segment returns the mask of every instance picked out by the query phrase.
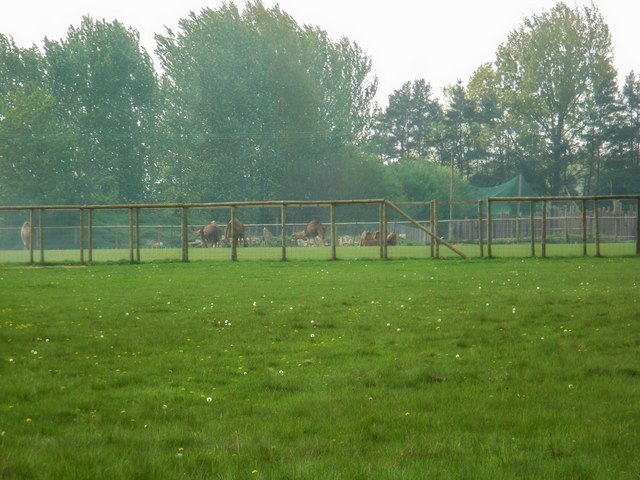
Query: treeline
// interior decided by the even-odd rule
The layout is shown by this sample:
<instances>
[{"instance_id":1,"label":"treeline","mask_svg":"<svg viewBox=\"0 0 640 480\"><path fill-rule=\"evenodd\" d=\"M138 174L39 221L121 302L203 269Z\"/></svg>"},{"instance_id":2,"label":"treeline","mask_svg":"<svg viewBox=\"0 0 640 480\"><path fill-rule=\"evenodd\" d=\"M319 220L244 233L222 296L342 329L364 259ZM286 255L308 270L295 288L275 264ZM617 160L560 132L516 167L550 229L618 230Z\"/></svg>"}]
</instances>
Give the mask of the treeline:
<instances>
[{"instance_id":1,"label":"treeline","mask_svg":"<svg viewBox=\"0 0 640 480\"><path fill-rule=\"evenodd\" d=\"M0 34L0 204L88 204L142 202L201 202L285 199L332 199L385 197L398 200L448 199L452 177L457 199L464 197L466 183L496 185L520 173L541 194L640 192L640 81L632 71L619 89L608 28L595 6L571 9L562 3L523 22L498 49L494 63L480 66L466 86L460 82L445 89L443 100L436 97L426 79L409 81L391 95L383 111L374 101L378 85L366 53L348 39L333 40L318 27L302 26L278 7L268 8L256 1L239 8L230 2L215 10L205 9L180 21L178 30L156 35L160 74L140 44L137 32L118 22L95 21L87 16L61 40L45 39L43 48L18 49L12 39Z\"/></svg>"}]
</instances>

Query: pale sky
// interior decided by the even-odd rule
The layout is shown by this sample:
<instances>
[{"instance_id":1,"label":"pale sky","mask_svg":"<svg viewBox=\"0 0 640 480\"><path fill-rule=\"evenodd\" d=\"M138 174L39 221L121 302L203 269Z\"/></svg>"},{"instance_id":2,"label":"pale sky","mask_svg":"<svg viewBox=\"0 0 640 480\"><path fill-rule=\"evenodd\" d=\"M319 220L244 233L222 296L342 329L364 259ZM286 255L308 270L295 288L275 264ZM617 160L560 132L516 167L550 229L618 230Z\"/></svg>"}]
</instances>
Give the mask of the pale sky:
<instances>
[{"instance_id":1,"label":"pale sky","mask_svg":"<svg viewBox=\"0 0 640 480\"><path fill-rule=\"evenodd\" d=\"M524 19L552 8L556 0L266 0L262 2L268 6L277 4L301 25L309 24L323 28L334 40L345 36L358 44L372 60L372 70L379 80L378 102L386 106L388 95L408 81L423 78L431 84L435 95L440 96L442 88L459 80L466 84L477 67L494 59L498 46L506 41L509 33L521 25ZM139 32L142 45L152 56L155 48L154 33L165 33L165 27L176 29L179 19L187 17L190 11L199 12L203 7L218 8L223 0L0 0L0 33L13 38L19 47L42 46L45 37L54 40L64 39L70 25L78 26L85 14L96 20L119 21ZM640 0L593 0L610 29L614 50L614 64L618 71L620 84L631 69L640 74L640 39L638 23L640 16ZM592 0L565 0L569 7L591 5ZM244 0L236 0L237 5L244 6Z\"/></svg>"}]
</instances>

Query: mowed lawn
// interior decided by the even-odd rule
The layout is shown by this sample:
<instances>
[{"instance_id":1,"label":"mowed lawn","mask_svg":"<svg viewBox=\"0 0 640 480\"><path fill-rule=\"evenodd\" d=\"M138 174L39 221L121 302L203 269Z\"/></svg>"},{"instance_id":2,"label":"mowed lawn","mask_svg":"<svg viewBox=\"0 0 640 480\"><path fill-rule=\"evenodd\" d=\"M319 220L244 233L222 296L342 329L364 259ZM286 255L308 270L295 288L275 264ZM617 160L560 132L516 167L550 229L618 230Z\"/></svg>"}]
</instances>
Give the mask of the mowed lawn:
<instances>
[{"instance_id":1,"label":"mowed lawn","mask_svg":"<svg viewBox=\"0 0 640 480\"><path fill-rule=\"evenodd\" d=\"M169 263L75 267L0 266L0 479L37 479L251 479L636 479L640 464L640 257L567 259L267 261Z\"/></svg>"}]
</instances>

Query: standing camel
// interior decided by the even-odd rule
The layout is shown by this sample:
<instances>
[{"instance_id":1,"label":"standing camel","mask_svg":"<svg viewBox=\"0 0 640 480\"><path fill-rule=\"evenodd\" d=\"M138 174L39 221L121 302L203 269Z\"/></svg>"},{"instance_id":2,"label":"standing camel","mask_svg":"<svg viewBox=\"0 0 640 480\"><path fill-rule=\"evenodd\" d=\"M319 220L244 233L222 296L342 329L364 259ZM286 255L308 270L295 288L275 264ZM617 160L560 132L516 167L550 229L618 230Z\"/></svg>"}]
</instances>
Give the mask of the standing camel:
<instances>
[{"instance_id":1,"label":"standing camel","mask_svg":"<svg viewBox=\"0 0 640 480\"><path fill-rule=\"evenodd\" d=\"M31 224L29 221L25 221L27 222L24 222L21 228L21 238L23 245L26 250L30 250L31 248Z\"/></svg>"},{"instance_id":2,"label":"standing camel","mask_svg":"<svg viewBox=\"0 0 640 480\"><path fill-rule=\"evenodd\" d=\"M318 220L314 219L309 222L302 231L293 233L291 238L293 242L294 241L301 239L305 237L309 239L309 242L318 245L316 242L319 237L320 241L319 245L324 245L325 230L323 225Z\"/></svg>"}]
</instances>

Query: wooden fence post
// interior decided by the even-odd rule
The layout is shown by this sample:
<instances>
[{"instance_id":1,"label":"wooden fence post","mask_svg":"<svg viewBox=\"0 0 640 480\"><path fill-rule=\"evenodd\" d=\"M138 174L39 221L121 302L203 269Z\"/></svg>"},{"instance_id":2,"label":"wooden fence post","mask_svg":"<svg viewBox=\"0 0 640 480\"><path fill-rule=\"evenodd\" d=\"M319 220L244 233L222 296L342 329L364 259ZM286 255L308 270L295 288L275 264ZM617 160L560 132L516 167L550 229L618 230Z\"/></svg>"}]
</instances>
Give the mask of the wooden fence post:
<instances>
[{"instance_id":1,"label":"wooden fence post","mask_svg":"<svg viewBox=\"0 0 640 480\"><path fill-rule=\"evenodd\" d=\"M532 200L530 203L530 220L531 242L531 256L534 257L536 256L535 247L536 230L535 219L535 201Z\"/></svg>"},{"instance_id":2,"label":"wooden fence post","mask_svg":"<svg viewBox=\"0 0 640 480\"><path fill-rule=\"evenodd\" d=\"M92 260L93 244L93 214L92 216L93 209L89 208L87 213L88 233L87 245L88 249L88 262L91 263L93 259Z\"/></svg>"},{"instance_id":3,"label":"wooden fence post","mask_svg":"<svg viewBox=\"0 0 640 480\"><path fill-rule=\"evenodd\" d=\"M483 224L483 215L482 211L483 201L479 199L477 203L478 207L478 229L479 247L480 255L481 259L484 255Z\"/></svg>"},{"instance_id":4,"label":"wooden fence post","mask_svg":"<svg viewBox=\"0 0 640 480\"><path fill-rule=\"evenodd\" d=\"M129 263L134 263L134 236L133 213L133 208L128 208L128 215L129 221L128 232L129 254Z\"/></svg>"},{"instance_id":5,"label":"wooden fence post","mask_svg":"<svg viewBox=\"0 0 640 480\"><path fill-rule=\"evenodd\" d=\"M438 232L439 228L438 224L439 218L438 220L437 204L437 200L433 200L433 212L434 224L432 228L433 233L437 236L439 237ZM440 246L438 241L436 241L435 244L435 258L440 258L439 252L439 248Z\"/></svg>"},{"instance_id":6,"label":"wooden fence post","mask_svg":"<svg viewBox=\"0 0 640 480\"><path fill-rule=\"evenodd\" d=\"M44 219L43 210L41 207L38 211L38 216L39 230L38 234L40 247L40 263L45 263L44 248L45 248L44 243Z\"/></svg>"},{"instance_id":7,"label":"wooden fence post","mask_svg":"<svg viewBox=\"0 0 640 480\"><path fill-rule=\"evenodd\" d=\"M188 261L188 211L187 207L183 206L181 210L181 232L182 254L181 259L184 263Z\"/></svg>"},{"instance_id":8,"label":"wooden fence post","mask_svg":"<svg viewBox=\"0 0 640 480\"><path fill-rule=\"evenodd\" d=\"M380 244L382 248L382 259L387 260L388 258L387 237L388 221L387 214L388 214L387 210L387 206L385 201L381 201L381 210L382 228L380 238Z\"/></svg>"},{"instance_id":9,"label":"wooden fence post","mask_svg":"<svg viewBox=\"0 0 640 480\"><path fill-rule=\"evenodd\" d=\"M492 241L493 237L492 226L492 202L491 198L487 198L487 246L488 258L492 258Z\"/></svg>"},{"instance_id":10,"label":"wooden fence post","mask_svg":"<svg viewBox=\"0 0 640 480\"><path fill-rule=\"evenodd\" d=\"M80 208L79 230L79 236L80 258L80 263L83 264L85 263L84 258L84 209Z\"/></svg>"},{"instance_id":11,"label":"wooden fence post","mask_svg":"<svg viewBox=\"0 0 640 480\"><path fill-rule=\"evenodd\" d=\"M382 202L379 206L379 227L378 225L379 236L378 240L379 244L379 255L382 260L384 257L383 253L384 249L383 245L382 238L384 235L384 230L383 209L383 205Z\"/></svg>"},{"instance_id":12,"label":"wooden fence post","mask_svg":"<svg viewBox=\"0 0 640 480\"><path fill-rule=\"evenodd\" d=\"M431 231L437 234L438 233L434 231L435 219L435 208L434 201L433 199L430 203L430 224L429 226ZM433 238L429 236L430 242L430 257L433 258L435 254L435 242Z\"/></svg>"},{"instance_id":13,"label":"wooden fence post","mask_svg":"<svg viewBox=\"0 0 640 480\"><path fill-rule=\"evenodd\" d=\"M640 196L637 200L636 209L636 254L640 255Z\"/></svg>"},{"instance_id":14,"label":"wooden fence post","mask_svg":"<svg viewBox=\"0 0 640 480\"><path fill-rule=\"evenodd\" d=\"M547 224L547 200L543 198L542 203L542 224L541 247L541 252L542 258L546 258L546 246Z\"/></svg>"},{"instance_id":15,"label":"wooden fence post","mask_svg":"<svg viewBox=\"0 0 640 480\"><path fill-rule=\"evenodd\" d=\"M140 264L140 208L135 208L135 233L136 255L136 262Z\"/></svg>"},{"instance_id":16,"label":"wooden fence post","mask_svg":"<svg viewBox=\"0 0 640 480\"><path fill-rule=\"evenodd\" d=\"M29 234L30 241L29 244L29 263L32 264L34 263L33 247L34 243L34 234L35 230L34 223L35 218L34 213L34 209L30 209L29 212L30 231Z\"/></svg>"},{"instance_id":17,"label":"wooden fence post","mask_svg":"<svg viewBox=\"0 0 640 480\"><path fill-rule=\"evenodd\" d=\"M335 204L331 203L330 206L330 212L331 234L331 256L332 260L337 260L336 247L336 241L337 237L336 226L336 221L335 214L336 216L335 208Z\"/></svg>"},{"instance_id":18,"label":"wooden fence post","mask_svg":"<svg viewBox=\"0 0 640 480\"><path fill-rule=\"evenodd\" d=\"M582 199L581 203L582 205L582 248L583 256L587 256L587 223L586 200Z\"/></svg>"},{"instance_id":19,"label":"wooden fence post","mask_svg":"<svg viewBox=\"0 0 640 480\"><path fill-rule=\"evenodd\" d=\"M236 206L232 204L231 209L231 233L232 237L231 246L231 261L237 261L237 237L238 237L236 229Z\"/></svg>"},{"instance_id":20,"label":"wooden fence post","mask_svg":"<svg viewBox=\"0 0 640 480\"><path fill-rule=\"evenodd\" d=\"M598 199L594 197L594 213L595 235L595 239L596 257L600 257L600 218L598 206Z\"/></svg>"},{"instance_id":21,"label":"wooden fence post","mask_svg":"<svg viewBox=\"0 0 640 480\"><path fill-rule=\"evenodd\" d=\"M286 204L283 203L281 209L281 237L282 253L281 260L284 261L286 260L286 248L287 244L286 223L286 208L287 210Z\"/></svg>"}]
</instances>

